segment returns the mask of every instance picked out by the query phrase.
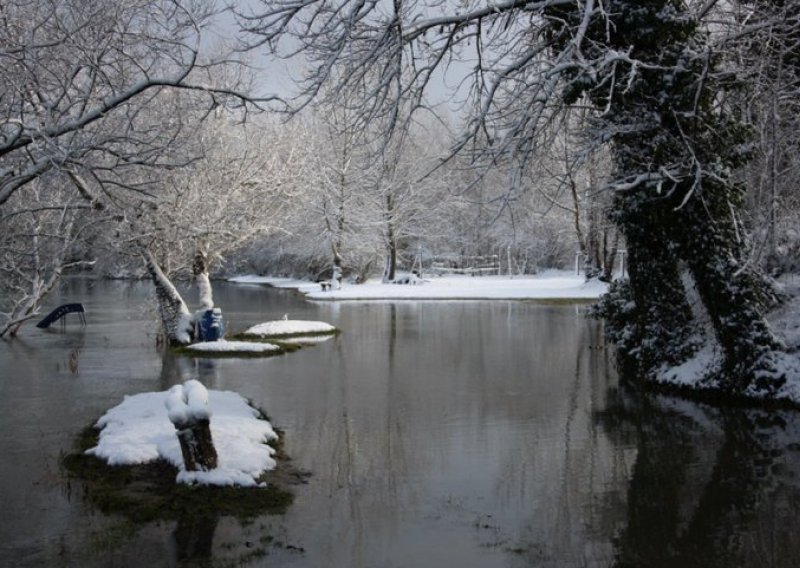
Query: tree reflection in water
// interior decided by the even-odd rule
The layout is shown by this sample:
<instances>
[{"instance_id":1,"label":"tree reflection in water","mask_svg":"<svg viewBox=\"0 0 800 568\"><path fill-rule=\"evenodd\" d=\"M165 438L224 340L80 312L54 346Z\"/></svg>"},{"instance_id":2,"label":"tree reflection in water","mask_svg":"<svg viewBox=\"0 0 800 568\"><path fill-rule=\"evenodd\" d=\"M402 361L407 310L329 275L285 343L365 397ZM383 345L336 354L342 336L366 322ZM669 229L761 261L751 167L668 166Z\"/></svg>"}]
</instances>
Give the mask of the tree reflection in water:
<instances>
[{"instance_id":1,"label":"tree reflection in water","mask_svg":"<svg viewBox=\"0 0 800 568\"><path fill-rule=\"evenodd\" d=\"M651 393L641 393L627 387L611 393L607 410L598 415L601 425L620 442L636 446L637 456L627 495L627 524L615 541L615 565L622 567L671 567L800 566L800 523L796 514L800 499L800 414L795 412L741 408L722 408Z\"/></svg>"}]
</instances>

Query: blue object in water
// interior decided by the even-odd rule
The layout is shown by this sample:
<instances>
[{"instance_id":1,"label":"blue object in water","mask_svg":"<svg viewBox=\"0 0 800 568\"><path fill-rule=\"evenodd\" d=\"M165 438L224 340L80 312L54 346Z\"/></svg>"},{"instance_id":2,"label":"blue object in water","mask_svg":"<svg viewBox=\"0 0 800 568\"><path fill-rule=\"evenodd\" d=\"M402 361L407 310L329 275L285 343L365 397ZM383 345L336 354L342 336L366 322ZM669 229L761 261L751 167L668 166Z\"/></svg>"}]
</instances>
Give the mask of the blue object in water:
<instances>
[{"instance_id":1,"label":"blue object in water","mask_svg":"<svg viewBox=\"0 0 800 568\"><path fill-rule=\"evenodd\" d=\"M71 303L69 304L65 304L60 306L55 309L42 320L36 324L36 327L44 329L49 327L53 323L66 315L70 313L78 313L82 324L86 325L85 316L84 318L85 309L81 303Z\"/></svg>"},{"instance_id":2,"label":"blue object in water","mask_svg":"<svg viewBox=\"0 0 800 568\"><path fill-rule=\"evenodd\" d=\"M218 307L213 309L204 311L200 319L198 329L200 341L218 341L222 339L224 335L224 327L222 313Z\"/></svg>"}]
</instances>

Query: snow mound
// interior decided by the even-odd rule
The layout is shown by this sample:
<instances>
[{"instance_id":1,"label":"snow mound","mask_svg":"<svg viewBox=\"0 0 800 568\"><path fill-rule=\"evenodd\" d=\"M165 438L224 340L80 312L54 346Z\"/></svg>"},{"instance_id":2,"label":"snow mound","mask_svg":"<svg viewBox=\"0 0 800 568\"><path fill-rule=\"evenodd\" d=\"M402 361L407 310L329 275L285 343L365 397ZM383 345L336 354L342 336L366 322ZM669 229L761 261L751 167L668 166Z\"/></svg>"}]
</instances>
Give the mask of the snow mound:
<instances>
[{"instance_id":1,"label":"snow mound","mask_svg":"<svg viewBox=\"0 0 800 568\"><path fill-rule=\"evenodd\" d=\"M258 343L243 341L231 341L219 340L221 341L201 342L186 346L185 349L192 351L211 353L263 353L279 351L280 347L270 343Z\"/></svg>"},{"instance_id":2,"label":"snow mound","mask_svg":"<svg viewBox=\"0 0 800 568\"><path fill-rule=\"evenodd\" d=\"M174 385L167 393L165 404L167 409L168 417L172 423L179 427L193 420L210 420L211 414L208 402L208 391L198 380L191 380L182 385Z\"/></svg>"},{"instance_id":3,"label":"snow mound","mask_svg":"<svg viewBox=\"0 0 800 568\"><path fill-rule=\"evenodd\" d=\"M277 320L275 321L270 321L252 326L243 333L244 336L263 337L276 337L297 335L320 334L331 334L337 331L335 327L325 322L317 321L293 320Z\"/></svg>"},{"instance_id":4,"label":"snow mound","mask_svg":"<svg viewBox=\"0 0 800 568\"><path fill-rule=\"evenodd\" d=\"M258 486L258 477L275 467L274 451L267 443L278 438L270 423L258 417L260 413L252 407L236 392L207 390L207 408L202 403L204 394L192 384L189 388L186 406L187 411L201 410L213 415L210 426L218 457L218 467L210 471L185 471L180 447L175 428L168 415L167 400L176 398L176 392L170 391L145 393L125 397L122 403L106 412L95 425L101 429L98 445L86 451L114 466L143 464L162 458L178 468L177 482L216 485ZM200 385L198 381L188 381Z\"/></svg>"}]
</instances>

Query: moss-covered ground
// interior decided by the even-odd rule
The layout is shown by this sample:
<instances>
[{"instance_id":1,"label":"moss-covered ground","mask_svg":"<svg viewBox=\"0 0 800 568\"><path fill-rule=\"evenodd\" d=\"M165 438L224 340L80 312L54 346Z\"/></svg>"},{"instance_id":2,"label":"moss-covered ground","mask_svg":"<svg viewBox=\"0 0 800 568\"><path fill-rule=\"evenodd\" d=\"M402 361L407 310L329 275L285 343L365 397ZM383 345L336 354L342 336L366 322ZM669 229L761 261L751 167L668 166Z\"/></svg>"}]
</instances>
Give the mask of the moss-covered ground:
<instances>
[{"instance_id":1,"label":"moss-covered ground","mask_svg":"<svg viewBox=\"0 0 800 568\"><path fill-rule=\"evenodd\" d=\"M293 472L279 442L277 450L278 468L265 474L266 487L239 487L193 486L176 483L177 469L164 460L134 466L111 466L101 459L84 452L97 444L100 431L93 427L86 427L76 441L74 450L62 457L62 465L66 472L69 484L79 484L79 493L89 505L107 514L119 514L136 523L191 518L231 516L244 521L266 514L284 513L294 498L286 486L302 481L302 474Z\"/></svg>"}]
</instances>

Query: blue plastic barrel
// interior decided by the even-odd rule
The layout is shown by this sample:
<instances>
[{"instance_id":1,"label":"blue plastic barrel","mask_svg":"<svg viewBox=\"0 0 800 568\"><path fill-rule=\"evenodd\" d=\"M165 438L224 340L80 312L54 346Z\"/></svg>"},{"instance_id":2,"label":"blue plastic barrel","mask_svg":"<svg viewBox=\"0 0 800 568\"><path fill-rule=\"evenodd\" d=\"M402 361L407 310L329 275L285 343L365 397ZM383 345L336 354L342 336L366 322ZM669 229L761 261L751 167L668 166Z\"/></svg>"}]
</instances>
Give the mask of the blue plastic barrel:
<instances>
[{"instance_id":1,"label":"blue plastic barrel","mask_svg":"<svg viewBox=\"0 0 800 568\"><path fill-rule=\"evenodd\" d=\"M224 327L222 313L218 307L213 309L204 311L200 319L199 333L201 341L218 341L222 339L224 335Z\"/></svg>"}]
</instances>

